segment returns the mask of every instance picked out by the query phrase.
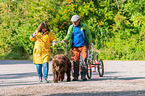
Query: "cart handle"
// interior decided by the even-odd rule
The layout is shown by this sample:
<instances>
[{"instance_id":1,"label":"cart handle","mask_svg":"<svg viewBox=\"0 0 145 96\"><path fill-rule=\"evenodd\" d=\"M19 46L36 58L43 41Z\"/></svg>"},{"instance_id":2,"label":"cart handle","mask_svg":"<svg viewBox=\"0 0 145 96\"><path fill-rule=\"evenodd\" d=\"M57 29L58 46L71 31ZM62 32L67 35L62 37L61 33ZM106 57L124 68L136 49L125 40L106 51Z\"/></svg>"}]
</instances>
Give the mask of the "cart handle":
<instances>
[{"instance_id":1,"label":"cart handle","mask_svg":"<svg viewBox=\"0 0 145 96\"><path fill-rule=\"evenodd\" d=\"M92 42L91 49L90 51L88 48L88 57L89 59L94 57L93 56L92 54L90 56L89 52L91 51L91 53L93 53L93 44Z\"/></svg>"},{"instance_id":2,"label":"cart handle","mask_svg":"<svg viewBox=\"0 0 145 96\"><path fill-rule=\"evenodd\" d=\"M94 60L93 54L94 55L96 55L96 59L98 62L98 52L93 52L93 44L92 42L91 50L88 49L88 55L88 59L92 59L92 63L93 65L95 61ZM90 50L91 52L91 54L89 54Z\"/></svg>"}]
</instances>

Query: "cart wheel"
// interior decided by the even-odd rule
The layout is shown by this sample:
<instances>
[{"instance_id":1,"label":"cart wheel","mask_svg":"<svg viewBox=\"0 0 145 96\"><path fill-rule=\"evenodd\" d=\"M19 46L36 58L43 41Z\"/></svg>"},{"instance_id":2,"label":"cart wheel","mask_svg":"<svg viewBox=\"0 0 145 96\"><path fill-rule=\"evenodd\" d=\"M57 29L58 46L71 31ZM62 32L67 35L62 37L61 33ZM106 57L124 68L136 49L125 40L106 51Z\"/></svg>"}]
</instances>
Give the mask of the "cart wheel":
<instances>
[{"instance_id":1,"label":"cart wheel","mask_svg":"<svg viewBox=\"0 0 145 96\"><path fill-rule=\"evenodd\" d=\"M104 65L102 60L100 58L98 62L101 64L97 65L98 71L100 77L103 77L104 73Z\"/></svg>"},{"instance_id":2,"label":"cart wheel","mask_svg":"<svg viewBox=\"0 0 145 96\"><path fill-rule=\"evenodd\" d=\"M87 61L87 75L88 79L91 79L92 74L91 63L89 59Z\"/></svg>"}]
</instances>

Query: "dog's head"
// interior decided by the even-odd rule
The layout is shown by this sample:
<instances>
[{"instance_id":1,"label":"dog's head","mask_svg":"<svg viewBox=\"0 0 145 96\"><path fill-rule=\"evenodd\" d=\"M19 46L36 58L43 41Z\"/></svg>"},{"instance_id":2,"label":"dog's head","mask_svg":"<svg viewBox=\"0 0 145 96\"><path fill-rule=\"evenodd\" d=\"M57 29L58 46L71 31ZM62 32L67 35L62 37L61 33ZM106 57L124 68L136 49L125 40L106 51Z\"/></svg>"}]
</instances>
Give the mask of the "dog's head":
<instances>
[{"instance_id":1,"label":"dog's head","mask_svg":"<svg viewBox=\"0 0 145 96\"><path fill-rule=\"evenodd\" d=\"M64 58L60 55L57 55L56 57L55 55L52 61L53 68L57 71L60 71L65 69L65 62Z\"/></svg>"}]
</instances>

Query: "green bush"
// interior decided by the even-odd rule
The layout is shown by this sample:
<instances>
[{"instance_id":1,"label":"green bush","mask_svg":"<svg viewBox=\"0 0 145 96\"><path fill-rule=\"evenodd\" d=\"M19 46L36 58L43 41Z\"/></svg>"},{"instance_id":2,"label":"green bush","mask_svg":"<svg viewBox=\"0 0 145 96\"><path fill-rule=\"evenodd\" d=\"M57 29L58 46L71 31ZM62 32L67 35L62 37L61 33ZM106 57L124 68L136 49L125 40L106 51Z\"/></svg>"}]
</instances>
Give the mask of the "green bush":
<instances>
[{"instance_id":1,"label":"green bush","mask_svg":"<svg viewBox=\"0 0 145 96\"><path fill-rule=\"evenodd\" d=\"M59 41L63 39L67 33L68 28L71 23L70 19L74 14L78 14L80 17L82 22L86 23L90 29L93 37L94 51L98 51L100 58L107 60L145 60L145 15L145 0L116 0L112 0L112 4L109 0L2 0L0 4L1 5L0 28L1 29L0 36L0 59L29 59L29 56L31 56L33 51L34 43L29 40L30 35L35 31L40 23L44 21L47 22L51 30ZM64 48L64 46L61 47Z\"/></svg>"}]
</instances>

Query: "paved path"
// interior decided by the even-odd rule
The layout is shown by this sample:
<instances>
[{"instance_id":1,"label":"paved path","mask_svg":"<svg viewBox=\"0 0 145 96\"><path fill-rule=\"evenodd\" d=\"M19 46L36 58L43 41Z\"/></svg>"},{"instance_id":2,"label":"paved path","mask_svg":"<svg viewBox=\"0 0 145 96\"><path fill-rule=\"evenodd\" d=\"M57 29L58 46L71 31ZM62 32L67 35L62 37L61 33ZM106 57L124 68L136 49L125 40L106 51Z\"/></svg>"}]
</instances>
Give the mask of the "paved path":
<instances>
[{"instance_id":1,"label":"paved path","mask_svg":"<svg viewBox=\"0 0 145 96\"><path fill-rule=\"evenodd\" d=\"M82 95L88 96L89 95L106 96L145 96L145 61L104 61L105 69L105 73L103 77L99 77L98 73L97 72L93 73L92 78L91 80L85 81L76 81L66 82L66 78L64 82L54 83L53 84L52 78L51 65L51 61L49 67L49 75L48 80L49 78L50 83L46 84L37 82L38 78L36 73L36 69L34 64L32 64L32 61L14 60L0 60L0 95L55 95L57 96L58 94L61 95ZM44 89L38 89L41 87L47 87ZM36 91L35 88L40 90ZM50 90L45 90L48 89Z\"/></svg>"}]
</instances>

